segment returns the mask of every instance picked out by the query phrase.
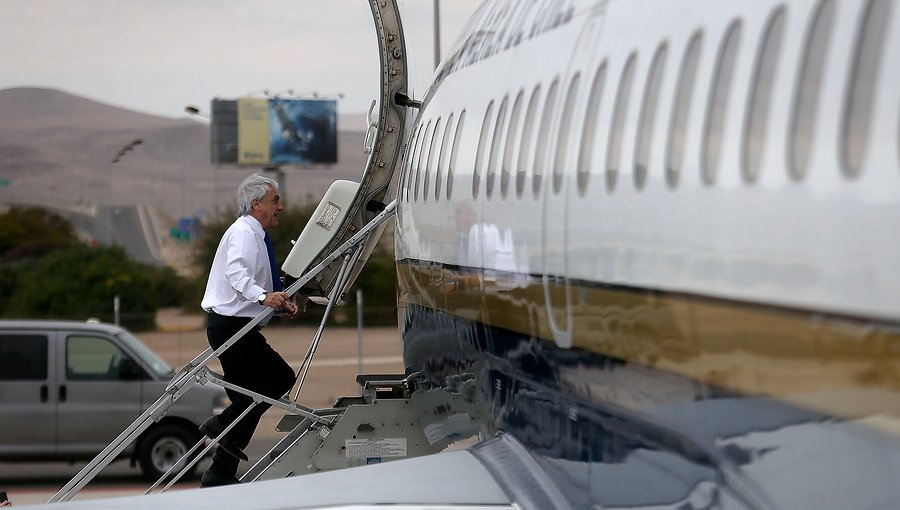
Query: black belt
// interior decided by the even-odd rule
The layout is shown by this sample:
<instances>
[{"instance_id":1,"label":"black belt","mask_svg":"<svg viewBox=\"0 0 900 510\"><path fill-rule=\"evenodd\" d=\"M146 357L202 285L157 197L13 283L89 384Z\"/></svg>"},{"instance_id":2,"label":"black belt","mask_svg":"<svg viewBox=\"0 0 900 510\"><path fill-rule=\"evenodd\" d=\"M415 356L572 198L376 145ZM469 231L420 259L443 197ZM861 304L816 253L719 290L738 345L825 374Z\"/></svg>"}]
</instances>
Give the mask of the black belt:
<instances>
[{"instance_id":1,"label":"black belt","mask_svg":"<svg viewBox=\"0 0 900 510\"><path fill-rule=\"evenodd\" d=\"M207 327L235 327L239 329L253 320L253 317L246 317L221 315L211 310L208 313ZM255 329L259 329L258 324Z\"/></svg>"}]
</instances>

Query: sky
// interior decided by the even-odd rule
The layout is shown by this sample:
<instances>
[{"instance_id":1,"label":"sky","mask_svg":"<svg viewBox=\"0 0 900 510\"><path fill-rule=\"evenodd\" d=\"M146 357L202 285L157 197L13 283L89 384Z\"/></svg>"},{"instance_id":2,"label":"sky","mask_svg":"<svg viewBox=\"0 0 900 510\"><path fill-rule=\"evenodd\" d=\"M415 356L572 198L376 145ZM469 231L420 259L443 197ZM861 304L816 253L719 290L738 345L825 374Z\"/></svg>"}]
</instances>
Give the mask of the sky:
<instances>
[{"instance_id":1,"label":"sky","mask_svg":"<svg viewBox=\"0 0 900 510\"><path fill-rule=\"evenodd\" d=\"M338 113L363 113L379 92L377 43L369 3L365 0L0 0L0 45L3 55L0 71L0 89L28 86L54 88L117 106L168 117L183 117L185 105L195 105L207 112L212 97L231 98L262 95L264 90L283 97L342 96L338 103ZM422 96L434 70L433 0L405 0L401 6L408 50L412 55L414 95ZM482 0L444 0L440 2L442 56L447 54L463 26Z\"/></svg>"}]
</instances>

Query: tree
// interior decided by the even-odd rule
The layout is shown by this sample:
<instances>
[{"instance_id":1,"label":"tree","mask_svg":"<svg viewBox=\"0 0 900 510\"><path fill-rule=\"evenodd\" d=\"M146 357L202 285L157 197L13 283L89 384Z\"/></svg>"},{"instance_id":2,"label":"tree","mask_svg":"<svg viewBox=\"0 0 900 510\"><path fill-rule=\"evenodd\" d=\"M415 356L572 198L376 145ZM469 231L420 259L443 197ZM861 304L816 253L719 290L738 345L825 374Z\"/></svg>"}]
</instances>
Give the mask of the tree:
<instances>
[{"instance_id":1,"label":"tree","mask_svg":"<svg viewBox=\"0 0 900 510\"><path fill-rule=\"evenodd\" d=\"M19 286L13 293L3 312L5 317L31 317L81 319L95 317L107 322L113 322L113 298L119 295L123 308L122 325L132 330L143 330L153 328L158 301L156 293L157 286L153 279L155 271L149 271L147 266L129 259L121 247L109 247L91 248L84 246L77 246L68 250L56 252L43 258L20 276L20 281L29 283Z\"/></svg>"},{"instance_id":2,"label":"tree","mask_svg":"<svg viewBox=\"0 0 900 510\"><path fill-rule=\"evenodd\" d=\"M121 247L106 247L90 248L78 242L71 224L60 216L39 208L14 208L0 216L0 316L8 318L42 318L84 320L92 316L108 322L114 320L113 299L119 295L122 307L122 325L134 330L154 328L155 312L160 306L179 306L188 283L171 268L146 265L130 259Z\"/></svg>"},{"instance_id":3,"label":"tree","mask_svg":"<svg viewBox=\"0 0 900 510\"><path fill-rule=\"evenodd\" d=\"M41 208L33 207L14 207L5 213L0 215L0 264L8 263L37 256L42 256L52 251L67 248L78 243L77 237L71 224L61 216Z\"/></svg>"}]
</instances>

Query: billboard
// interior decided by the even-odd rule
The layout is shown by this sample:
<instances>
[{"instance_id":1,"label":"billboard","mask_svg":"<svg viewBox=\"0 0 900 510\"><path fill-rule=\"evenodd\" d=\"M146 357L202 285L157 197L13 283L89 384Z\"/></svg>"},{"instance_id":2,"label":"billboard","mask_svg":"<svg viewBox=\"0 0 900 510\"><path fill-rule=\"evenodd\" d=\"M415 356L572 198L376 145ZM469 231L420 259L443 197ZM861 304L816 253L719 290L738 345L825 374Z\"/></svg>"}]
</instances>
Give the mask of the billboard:
<instances>
[{"instance_id":1,"label":"billboard","mask_svg":"<svg viewBox=\"0 0 900 510\"><path fill-rule=\"evenodd\" d=\"M230 164L264 166L316 164L332 164L337 162L337 121L336 100L263 98L240 98L235 100L214 99L211 103L211 159L214 164Z\"/></svg>"}]
</instances>

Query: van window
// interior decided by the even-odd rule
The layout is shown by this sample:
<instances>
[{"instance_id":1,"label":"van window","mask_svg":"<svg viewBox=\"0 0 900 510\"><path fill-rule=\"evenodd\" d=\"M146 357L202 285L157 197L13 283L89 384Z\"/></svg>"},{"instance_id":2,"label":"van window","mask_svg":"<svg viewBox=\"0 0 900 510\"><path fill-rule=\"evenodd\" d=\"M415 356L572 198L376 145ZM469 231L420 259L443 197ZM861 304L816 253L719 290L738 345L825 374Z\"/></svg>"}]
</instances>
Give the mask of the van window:
<instances>
[{"instance_id":1,"label":"van window","mask_svg":"<svg viewBox=\"0 0 900 510\"><path fill-rule=\"evenodd\" d=\"M88 336L77 336L73 335L66 338L66 353L65 357L66 369L66 379L71 380L120 380L120 366L125 359L131 359L120 348L108 339L100 337Z\"/></svg>"},{"instance_id":2,"label":"van window","mask_svg":"<svg viewBox=\"0 0 900 510\"><path fill-rule=\"evenodd\" d=\"M143 364L146 367L162 379L170 379L174 374L174 370L154 352L139 340L135 337L126 331L122 330L116 334L116 338L131 352L135 354Z\"/></svg>"},{"instance_id":3,"label":"van window","mask_svg":"<svg viewBox=\"0 0 900 510\"><path fill-rule=\"evenodd\" d=\"M46 335L24 334L5 334L0 336L0 380L46 380L48 376L48 339Z\"/></svg>"}]
</instances>

